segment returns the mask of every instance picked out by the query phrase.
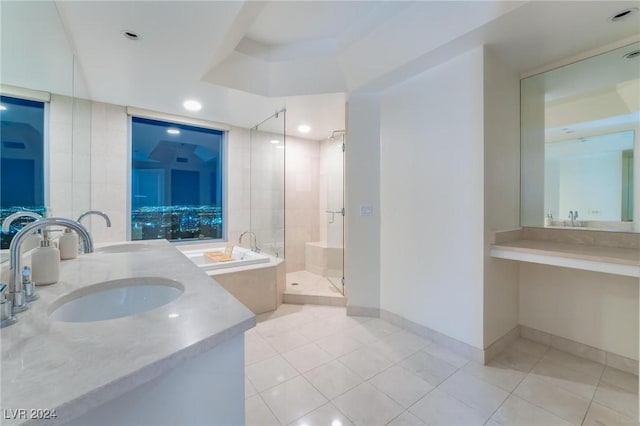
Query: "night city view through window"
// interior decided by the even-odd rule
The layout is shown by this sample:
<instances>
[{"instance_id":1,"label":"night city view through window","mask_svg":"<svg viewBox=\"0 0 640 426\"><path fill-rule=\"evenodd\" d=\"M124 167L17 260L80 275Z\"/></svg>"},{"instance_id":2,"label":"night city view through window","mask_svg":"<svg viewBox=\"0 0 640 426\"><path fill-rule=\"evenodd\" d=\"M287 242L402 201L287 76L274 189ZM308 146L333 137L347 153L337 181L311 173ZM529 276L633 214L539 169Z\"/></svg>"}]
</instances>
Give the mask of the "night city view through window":
<instances>
[{"instance_id":1,"label":"night city view through window","mask_svg":"<svg viewBox=\"0 0 640 426\"><path fill-rule=\"evenodd\" d=\"M224 131L134 117L132 117L131 232L131 240L166 239L173 241L195 239L223 239L223 149Z\"/></svg>"},{"instance_id":2,"label":"night city view through window","mask_svg":"<svg viewBox=\"0 0 640 426\"><path fill-rule=\"evenodd\" d=\"M45 120L44 103L4 96L0 96L0 224L8 216L19 211L30 211L41 215L45 215L44 154L44 128ZM1 232L1 249L8 249L11 241L15 235L25 224L35 219L28 217L20 217L13 221L8 232Z\"/></svg>"}]
</instances>

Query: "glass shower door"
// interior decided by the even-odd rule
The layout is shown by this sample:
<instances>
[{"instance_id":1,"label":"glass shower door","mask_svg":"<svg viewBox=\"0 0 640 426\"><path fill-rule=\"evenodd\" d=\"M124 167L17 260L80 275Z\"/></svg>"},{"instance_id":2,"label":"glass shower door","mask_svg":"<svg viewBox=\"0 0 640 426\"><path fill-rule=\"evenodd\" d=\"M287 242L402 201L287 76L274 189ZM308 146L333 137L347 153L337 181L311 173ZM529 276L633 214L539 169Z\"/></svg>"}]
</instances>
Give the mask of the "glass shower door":
<instances>
[{"instance_id":1,"label":"glass shower door","mask_svg":"<svg viewBox=\"0 0 640 426\"><path fill-rule=\"evenodd\" d=\"M285 123L286 111L282 110L252 128L250 134L250 230L255 234L255 243L260 250L275 257L285 258L285 188L284 183L285 163Z\"/></svg>"},{"instance_id":2,"label":"glass shower door","mask_svg":"<svg viewBox=\"0 0 640 426\"><path fill-rule=\"evenodd\" d=\"M326 214L327 222L326 226L327 244L327 279L344 295L344 200L344 163L345 135L343 131L335 131L326 148L327 169L326 196Z\"/></svg>"}]
</instances>

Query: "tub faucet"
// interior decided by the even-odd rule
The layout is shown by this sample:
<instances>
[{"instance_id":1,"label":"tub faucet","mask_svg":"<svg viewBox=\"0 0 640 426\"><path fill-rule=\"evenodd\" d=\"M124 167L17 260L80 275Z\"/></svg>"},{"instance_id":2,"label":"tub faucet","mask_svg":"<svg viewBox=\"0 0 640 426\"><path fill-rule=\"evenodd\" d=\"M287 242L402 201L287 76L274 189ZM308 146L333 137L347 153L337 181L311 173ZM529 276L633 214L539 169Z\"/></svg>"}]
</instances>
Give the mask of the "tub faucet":
<instances>
[{"instance_id":1,"label":"tub faucet","mask_svg":"<svg viewBox=\"0 0 640 426\"><path fill-rule=\"evenodd\" d=\"M37 220L43 217L39 214L34 212L26 211L19 211L6 217L2 224L2 231L6 233L9 232L11 223L16 219L22 217L31 217Z\"/></svg>"},{"instance_id":2,"label":"tub faucet","mask_svg":"<svg viewBox=\"0 0 640 426\"><path fill-rule=\"evenodd\" d=\"M10 253L9 296L13 306L12 311L14 313L22 312L30 307L26 299L26 295L23 287L20 250L23 243L28 236L33 232L49 226L60 226L73 229L78 233L84 244L84 252L87 253L93 252L93 242L88 230L81 224L71 219L61 218L43 218L26 225L15 235L10 244Z\"/></svg>"},{"instance_id":3,"label":"tub faucet","mask_svg":"<svg viewBox=\"0 0 640 426\"><path fill-rule=\"evenodd\" d=\"M242 244L242 239L245 234L249 234L253 236L253 243L251 246L251 241L250 239L251 250L257 253L261 252L260 251L259 247L257 245L257 238L255 233L251 231L244 231L240 236L238 240L238 244Z\"/></svg>"},{"instance_id":4,"label":"tub faucet","mask_svg":"<svg viewBox=\"0 0 640 426\"><path fill-rule=\"evenodd\" d=\"M77 220L78 223L81 223L81 220L90 215L97 215L103 217L105 220L107 227L111 227L111 222L109 216L105 213L100 211L94 210L89 210L79 216Z\"/></svg>"}]
</instances>

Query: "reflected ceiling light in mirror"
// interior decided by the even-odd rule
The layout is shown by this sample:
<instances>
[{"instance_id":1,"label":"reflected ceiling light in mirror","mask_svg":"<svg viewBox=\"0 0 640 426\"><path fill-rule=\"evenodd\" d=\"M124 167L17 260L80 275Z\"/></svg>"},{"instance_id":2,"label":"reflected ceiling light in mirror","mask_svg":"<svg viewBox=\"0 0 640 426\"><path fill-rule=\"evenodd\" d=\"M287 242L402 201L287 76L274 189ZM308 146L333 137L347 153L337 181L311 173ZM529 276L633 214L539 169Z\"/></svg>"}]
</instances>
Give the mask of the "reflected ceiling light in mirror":
<instances>
[{"instance_id":1,"label":"reflected ceiling light in mirror","mask_svg":"<svg viewBox=\"0 0 640 426\"><path fill-rule=\"evenodd\" d=\"M180 134L180 130L176 128L169 128L168 130L167 128L167 133L173 135L178 135Z\"/></svg>"},{"instance_id":2,"label":"reflected ceiling light in mirror","mask_svg":"<svg viewBox=\"0 0 640 426\"><path fill-rule=\"evenodd\" d=\"M278 140L272 139L274 140L269 141L273 144L278 144L281 142Z\"/></svg>"},{"instance_id":3,"label":"reflected ceiling light in mirror","mask_svg":"<svg viewBox=\"0 0 640 426\"><path fill-rule=\"evenodd\" d=\"M638 13L638 8L634 7L622 10L610 17L609 20L613 22L618 22L626 19Z\"/></svg>"},{"instance_id":4,"label":"reflected ceiling light in mirror","mask_svg":"<svg viewBox=\"0 0 640 426\"><path fill-rule=\"evenodd\" d=\"M3 105L0 104L0 111L4 111L7 110L7 107Z\"/></svg>"},{"instance_id":5,"label":"reflected ceiling light in mirror","mask_svg":"<svg viewBox=\"0 0 640 426\"><path fill-rule=\"evenodd\" d=\"M302 124L298 126L297 129L300 133L309 133L311 129L312 128L308 125L306 124Z\"/></svg>"},{"instance_id":6,"label":"reflected ceiling light in mirror","mask_svg":"<svg viewBox=\"0 0 640 426\"><path fill-rule=\"evenodd\" d=\"M189 111L198 111L202 109L202 104L199 102L195 100L187 100L183 103L183 107Z\"/></svg>"},{"instance_id":7,"label":"reflected ceiling light in mirror","mask_svg":"<svg viewBox=\"0 0 640 426\"><path fill-rule=\"evenodd\" d=\"M172 313L168 315L168 318L174 319L172 318L177 318L181 315L177 313Z\"/></svg>"}]
</instances>

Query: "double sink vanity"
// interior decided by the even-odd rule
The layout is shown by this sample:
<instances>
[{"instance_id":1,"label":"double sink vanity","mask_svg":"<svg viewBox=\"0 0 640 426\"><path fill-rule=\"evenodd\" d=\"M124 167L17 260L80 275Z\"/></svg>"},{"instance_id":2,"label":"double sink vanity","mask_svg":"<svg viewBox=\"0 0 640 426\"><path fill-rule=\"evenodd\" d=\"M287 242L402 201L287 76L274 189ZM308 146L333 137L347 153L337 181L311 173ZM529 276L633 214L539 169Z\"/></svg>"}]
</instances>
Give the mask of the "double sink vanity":
<instances>
[{"instance_id":1,"label":"double sink vanity","mask_svg":"<svg viewBox=\"0 0 640 426\"><path fill-rule=\"evenodd\" d=\"M244 332L255 325L255 315L208 276L176 248L164 239L140 243L125 243L98 248L93 252L61 263L59 281L53 285L36 287L40 298L32 303L30 309L17 314L18 322L1 330L1 388L2 424L132 424L242 424L244 420Z\"/></svg>"}]
</instances>

